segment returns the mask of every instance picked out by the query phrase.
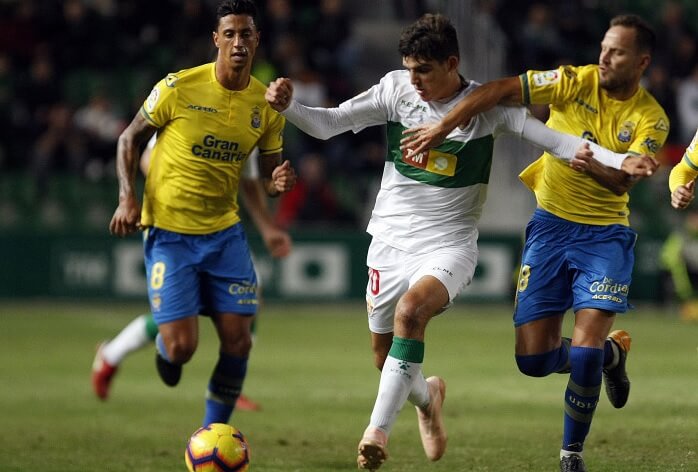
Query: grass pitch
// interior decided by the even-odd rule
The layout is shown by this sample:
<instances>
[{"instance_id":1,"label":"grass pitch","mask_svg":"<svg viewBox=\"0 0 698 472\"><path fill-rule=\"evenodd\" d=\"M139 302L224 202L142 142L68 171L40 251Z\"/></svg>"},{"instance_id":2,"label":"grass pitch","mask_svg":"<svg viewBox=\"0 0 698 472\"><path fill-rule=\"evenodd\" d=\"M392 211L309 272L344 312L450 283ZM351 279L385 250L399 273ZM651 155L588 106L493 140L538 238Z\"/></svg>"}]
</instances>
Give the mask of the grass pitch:
<instances>
[{"instance_id":1,"label":"grass pitch","mask_svg":"<svg viewBox=\"0 0 698 472\"><path fill-rule=\"evenodd\" d=\"M113 335L147 306L140 305L5 301L0 306L0 467L1 472L186 471L183 456L188 437L198 426L203 414L203 394L216 357L217 342L209 322L202 318L199 351L185 368L182 381L175 389L164 386L155 373L153 348L136 353L122 364L108 402L97 401L90 388L90 368L96 343ZM379 379L371 357L363 305L286 305L270 301L260 318L257 343L251 358L244 392L264 406L261 412L235 412L231 422L247 435L252 451L252 471L319 472L355 470L356 445L368 421ZM389 442L390 458L380 471L557 471L562 422L562 399L567 377L558 375L536 380L519 374L514 364L510 307L459 305L434 320L428 328L424 372L444 376L448 388L444 409L450 440L446 456L438 463L427 462L422 451L413 406L404 406ZM628 367L633 387L627 407L613 410L603 393L586 447L585 458L591 472L698 471L698 324L682 323L671 313L645 307L617 320L616 326L629 330L634 339Z\"/></svg>"}]
</instances>

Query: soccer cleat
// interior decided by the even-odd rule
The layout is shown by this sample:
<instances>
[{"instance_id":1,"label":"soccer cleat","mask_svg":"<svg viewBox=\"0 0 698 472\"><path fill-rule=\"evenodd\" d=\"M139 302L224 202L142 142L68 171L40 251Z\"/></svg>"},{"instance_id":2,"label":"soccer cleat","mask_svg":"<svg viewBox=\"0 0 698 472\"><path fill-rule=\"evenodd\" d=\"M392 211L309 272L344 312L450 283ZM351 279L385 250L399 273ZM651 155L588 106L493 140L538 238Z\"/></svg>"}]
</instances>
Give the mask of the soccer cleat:
<instances>
[{"instance_id":1,"label":"soccer cleat","mask_svg":"<svg viewBox=\"0 0 698 472\"><path fill-rule=\"evenodd\" d=\"M357 461L358 469L374 471L378 469L388 458L387 447L387 435L382 431L374 427L369 426L365 431L362 438L359 443L358 448L358 454Z\"/></svg>"},{"instance_id":2,"label":"soccer cleat","mask_svg":"<svg viewBox=\"0 0 698 472\"><path fill-rule=\"evenodd\" d=\"M235 407L236 410L245 411L257 411L261 410L261 406L257 403L242 394L240 394L236 402Z\"/></svg>"},{"instance_id":3,"label":"soccer cleat","mask_svg":"<svg viewBox=\"0 0 698 472\"><path fill-rule=\"evenodd\" d=\"M571 455L562 457L560 460L560 472L587 472L584 461L580 455L576 454Z\"/></svg>"},{"instance_id":4,"label":"soccer cleat","mask_svg":"<svg viewBox=\"0 0 698 472\"><path fill-rule=\"evenodd\" d=\"M615 408L622 408L626 403L628 399L630 388L630 382L627 375L626 368L626 359L631 346L631 336L625 331L621 330L617 330L610 333L608 339L617 347L618 357L616 364L603 369L603 375L605 382L605 389L610 402Z\"/></svg>"},{"instance_id":5,"label":"soccer cleat","mask_svg":"<svg viewBox=\"0 0 698 472\"><path fill-rule=\"evenodd\" d=\"M182 366L180 365L171 363L163 358L157 351L156 353L156 363L157 371L160 377L165 384L172 387L176 386L180 380L182 371Z\"/></svg>"},{"instance_id":6,"label":"soccer cleat","mask_svg":"<svg viewBox=\"0 0 698 472\"><path fill-rule=\"evenodd\" d=\"M102 351L107 342L105 341L98 345L95 357L93 361L91 379L94 393L102 400L106 400L109 394L110 387L113 376L117 373L118 366L113 366L106 362L102 355Z\"/></svg>"},{"instance_id":7,"label":"soccer cleat","mask_svg":"<svg viewBox=\"0 0 698 472\"><path fill-rule=\"evenodd\" d=\"M445 391L446 387L445 382L441 378L433 376L426 379L430 395L430 401L428 406L423 409L416 406L417 411L419 428L422 444L427 458L432 461L436 461L440 459L445 452L447 443L447 436L443 422L442 413L442 406L445 399Z\"/></svg>"}]
</instances>

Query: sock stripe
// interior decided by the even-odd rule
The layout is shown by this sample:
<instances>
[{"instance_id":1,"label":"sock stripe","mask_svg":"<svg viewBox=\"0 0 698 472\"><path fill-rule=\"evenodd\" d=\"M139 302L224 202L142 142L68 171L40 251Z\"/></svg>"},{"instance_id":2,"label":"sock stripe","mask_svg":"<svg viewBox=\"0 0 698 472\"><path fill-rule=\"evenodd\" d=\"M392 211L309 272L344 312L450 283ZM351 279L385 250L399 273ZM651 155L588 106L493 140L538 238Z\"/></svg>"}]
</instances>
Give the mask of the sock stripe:
<instances>
[{"instance_id":1,"label":"sock stripe","mask_svg":"<svg viewBox=\"0 0 698 472\"><path fill-rule=\"evenodd\" d=\"M600 395L601 389L601 385L591 386L587 387L583 387L577 384L570 378L568 382L567 388L576 394L583 397L595 397Z\"/></svg>"},{"instance_id":2,"label":"sock stripe","mask_svg":"<svg viewBox=\"0 0 698 472\"><path fill-rule=\"evenodd\" d=\"M569 403L565 402L565 414L575 421L582 423L589 424L592 422L593 412L587 414L581 413L575 410Z\"/></svg>"},{"instance_id":3,"label":"sock stripe","mask_svg":"<svg viewBox=\"0 0 698 472\"><path fill-rule=\"evenodd\" d=\"M388 355L397 359L415 363L422 363L424 358L424 343L414 339L401 338L394 335L391 347Z\"/></svg>"}]
</instances>

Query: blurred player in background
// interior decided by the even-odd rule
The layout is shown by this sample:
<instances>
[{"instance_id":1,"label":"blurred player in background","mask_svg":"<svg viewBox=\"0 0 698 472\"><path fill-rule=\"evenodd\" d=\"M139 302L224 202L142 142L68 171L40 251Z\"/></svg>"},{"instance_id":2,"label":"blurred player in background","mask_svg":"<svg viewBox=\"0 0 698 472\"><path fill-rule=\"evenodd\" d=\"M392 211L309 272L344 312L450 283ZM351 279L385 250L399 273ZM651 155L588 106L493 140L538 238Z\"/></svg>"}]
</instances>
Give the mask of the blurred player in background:
<instances>
[{"instance_id":1,"label":"blurred player in background","mask_svg":"<svg viewBox=\"0 0 698 472\"><path fill-rule=\"evenodd\" d=\"M152 314L143 314L133 320L111 340L99 345L92 367L92 387L99 399L106 400L109 394L113 378L124 358L130 354L152 344L157 336L158 330ZM258 179L257 156L254 152L246 161L240 181L241 198L269 253L276 258L286 257L290 252L292 246L290 235L276 226L266 204L266 199L261 185ZM241 393L234 407L239 410L255 411L260 409L259 405ZM150 140L141 157L140 168L146 176L150 160L150 154L155 143L155 134ZM257 323L256 318L251 327L253 341ZM258 290L261 294L261 285L258 280Z\"/></svg>"},{"instance_id":2,"label":"blurred player in background","mask_svg":"<svg viewBox=\"0 0 698 472\"><path fill-rule=\"evenodd\" d=\"M586 152L578 155L571 169L547 152L522 172L521 179L535 193L538 206L527 228L514 316L517 364L522 373L537 377L556 372L571 372L565 395L564 430L559 464L562 471L584 471L583 447L599 397L603 374L609 399L614 407L621 408L627 402L630 386L625 367L631 339L624 330L611 331L616 313L625 313L634 260L633 248L637 235L628 225L628 191L639 179L601 166ZM558 130L586 138L616 152L654 156L667 138L670 124L664 110L639 82L651 59L656 35L640 17L623 15L613 18L601 44L599 64L579 67L565 66L549 71L532 71L486 84L461 102L440 123L408 129L402 145L420 152L440 143L457 126L466 127L473 116L498 104L550 104L550 117L546 125ZM561 337L563 315L570 307L575 311L575 326L571 340Z\"/></svg>"},{"instance_id":3,"label":"blurred player in background","mask_svg":"<svg viewBox=\"0 0 698 472\"><path fill-rule=\"evenodd\" d=\"M672 170L669 177L669 185L671 193L671 205L677 209L685 209L693 200L695 196L695 180L698 176L698 130L687 149L682 159Z\"/></svg>"},{"instance_id":4,"label":"blurred player in background","mask_svg":"<svg viewBox=\"0 0 698 472\"><path fill-rule=\"evenodd\" d=\"M438 120L463 98L479 86L459 75L459 48L455 28L445 16L427 14L403 31L398 46L406 70L390 72L367 91L333 108L308 108L292 100L293 88L289 79L276 79L267 90L267 100L303 131L317 138L325 139L350 130L356 133L369 126L387 125L388 150L381 185L367 230L373 237L367 256L369 275L366 297L375 364L382 371L377 396L369 424L359 442L357 463L360 469L376 470L387 458L387 441L399 411L407 400L416 406L422 443L428 460L439 460L445 452L447 440L441 414L446 388L445 381L435 376L425 379L422 372L425 347L425 330L430 319L447 309L459 292L471 282L477 261L477 224L487 192L494 139L503 132L519 135L569 161L585 140L551 130L530 115L525 107L499 107L475 117L469 128L451 133L449 141L435 150L423 153L401 152L400 145L403 129ZM619 168L637 164L640 173L655 168L650 158L625 158L593 145L596 157Z\"/></svg>"},{"instance_id":5,"label":"blurred player in background","mask_svg":"<svg viewBox=\"0 0 698 472\"><path fill-rule=\"evenodd\" d=\"M158 327L156 365L161 378L167 385L175 385L180 379L182 367L195 352L198 342L198 314L208 314L215 326L220 342L219 358L208 384L203 425L228 422L243 385L251 344L251 325L257 310L257 281L245 234L238 214L237 195L241 170L250 153L258 147L262 182L268 195L276 196L291 189L296 176L288 161L281 163L283 118L264 101L264 86L250 74L253 58L259 43L257 12L252 0L230 0L219 3L213 40L218 52L215 62L170 74L156 85L138 113L119 139L117 150L117 172L119 184L119 204L110 223L111 233L123 237L143 227L145 260L150 306ZM158 134L146 180L142 212L135 192L139 148L157 129Z\"/></svg>"}]
</instances>

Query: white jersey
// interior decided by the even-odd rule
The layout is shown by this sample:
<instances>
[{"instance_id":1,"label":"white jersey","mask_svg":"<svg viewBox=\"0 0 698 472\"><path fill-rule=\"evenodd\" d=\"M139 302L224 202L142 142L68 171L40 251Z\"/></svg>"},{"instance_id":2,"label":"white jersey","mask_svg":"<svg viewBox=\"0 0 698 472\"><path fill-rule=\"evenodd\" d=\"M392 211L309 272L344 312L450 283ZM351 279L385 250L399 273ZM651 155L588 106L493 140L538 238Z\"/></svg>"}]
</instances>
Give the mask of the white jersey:
<instances>
[{"instance_id":1,"label":"white jersey","mask_svg":"<svg viewBox=\"0 0 698 472\"><path fill-rule=\"evenodd\" d=\"M403 130L422 124L439 121L466 95L480 85L472 82L446 103L422 101L411 83L408 70L389 72L375 85L365 92L343 103L338 108L351 118L355 133L369 126L387 124L387 153L381 185L367 230L373 237L401 250L416 253L428 252L440 247L462 243L466 239L477 238L477 225L486 196L491 166L494 140L498 134L507 133L521 135L528 111L522 107L496 107L475 117L465 129L456 128L441 145L424 153L409 157L399 149Z\"/></svg>"}]
</instances>

